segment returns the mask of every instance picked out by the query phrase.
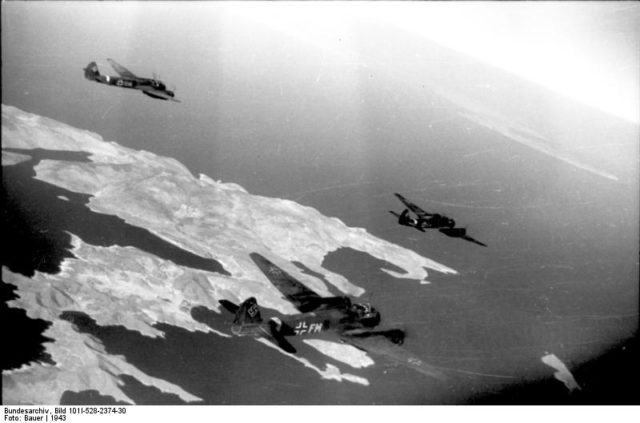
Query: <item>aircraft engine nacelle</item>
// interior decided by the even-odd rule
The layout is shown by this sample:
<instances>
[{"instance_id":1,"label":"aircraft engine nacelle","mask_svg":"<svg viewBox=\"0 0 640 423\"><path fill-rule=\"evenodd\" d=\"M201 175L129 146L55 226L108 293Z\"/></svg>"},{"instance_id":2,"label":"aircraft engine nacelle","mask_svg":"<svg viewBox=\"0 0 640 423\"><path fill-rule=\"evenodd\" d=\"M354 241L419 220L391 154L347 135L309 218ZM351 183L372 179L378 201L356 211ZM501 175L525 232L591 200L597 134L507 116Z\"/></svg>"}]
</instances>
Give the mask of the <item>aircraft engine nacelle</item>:
<instances>
[{"instance_id":1,"label":"aircraft engine nacelle","mask_svg":"<svg viewBox=\"0 0 640 423\"><path fill-rule=\"evenodd\" d=\"M372 310L372 312L364 316L360 321L361 324L366 327L374 327L380 324L381 318L381 316L379 312L375 310Z\"/></svg>"},{"instance_id":2,"label":"aircraft engine nacelle","mask_svg":"<svg viewBox=\"0 0 640 423\"><path fill-rule=\"evenodd\" d=\"M381 316L379 312L369 304L355 304L351 307L353 312L357 313L358 317L358 321L362 326L367 327L374 327L378 325L381 320Z\"/></svg>"}]
</instances>

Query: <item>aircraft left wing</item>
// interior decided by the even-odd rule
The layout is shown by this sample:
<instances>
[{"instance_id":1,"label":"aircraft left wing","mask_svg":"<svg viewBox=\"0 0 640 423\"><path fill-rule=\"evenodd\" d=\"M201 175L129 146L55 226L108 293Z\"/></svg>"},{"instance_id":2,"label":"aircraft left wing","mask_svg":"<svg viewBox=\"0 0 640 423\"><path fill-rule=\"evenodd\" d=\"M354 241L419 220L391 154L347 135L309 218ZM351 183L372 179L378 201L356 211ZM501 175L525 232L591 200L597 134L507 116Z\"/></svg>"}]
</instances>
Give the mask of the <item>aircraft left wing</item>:
<instances>
[{"instance_id":1,"label":"aircraft left wing","mask_svg":"<svg viewBox=\"0 0 640 423\"><path fill-rule=\"evenodd\" d=\"M137 76L123 66L119 64L112 59L108 58L107 60L116 72L121 76L127 78L135 79L139 79Z\"/></svg>"},{"instance_id":2,"label":"aircraft left wing","mask_svg":"<svg viewBox=\"0 0 640 423\"><path fill-rule=\"evenodd\" d=\"M303 313L313 311L325 303L325 299L291 276L266 258L257 253L251 253L250 257L271 282L295 307Z\"/></svg>"},{"instance_id":3,"label":"aircraft left wing","mask_svg":"<svg viewBox=\"0 0 640 423\"><path fill-rule=\"evenodd\" d=\"M388 336L390 332L400 331L398 330L390 330L388 331L379 331L352 333L346 332L341 335L341 339L345 342L350 344L373 355L376 355L384 358L395 364L405 366L426 376L435 378L442 381L446 380L446 376L437 368L426 363L405 349L396 344L391 342Z\"/></svg>"},{"instance_id":4,"label":"aircraft left wing","mask_svg":"<svg viewBox=\"0 0 640 423\"><path fill-rule=\"evenodd\" d=\"M409 209L419 217L423 218L427 218L433 215L425 211L402 196L402 195L395 193L394 195Z\"/></svg>"},{"instance_id":5,"label":"aircraft left wing","mask_svg":"<svg viewBox=\"0 0 640 423\"><path fill-rule=\"evenodd\" d=\"M487 247L487 245L469 236L466 235L461 238L463 239L481 246Z\"/></svg>"}]
</instances>

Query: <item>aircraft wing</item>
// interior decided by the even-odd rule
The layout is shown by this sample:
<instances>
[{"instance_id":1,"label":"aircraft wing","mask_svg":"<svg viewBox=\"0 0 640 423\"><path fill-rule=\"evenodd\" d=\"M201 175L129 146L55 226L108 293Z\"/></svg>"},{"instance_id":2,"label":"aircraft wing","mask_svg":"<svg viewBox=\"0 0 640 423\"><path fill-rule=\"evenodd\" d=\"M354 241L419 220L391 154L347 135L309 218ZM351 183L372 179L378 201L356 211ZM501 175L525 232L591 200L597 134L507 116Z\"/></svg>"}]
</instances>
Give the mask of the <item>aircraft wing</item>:
<instances>
[{"instance_id":1,"label":"aircraft wing","mask_svg":"<svg viewBox=\"0 0 640 423\"><path fill-rule=\"evenodd\" d=\"M451 237L464 239L465 240L483 246L487 247L487 245L467 235L466 234L466 230L463 228L440 228L439 231L444 234Z\"/></svg>"},{"instance_id":2,"label":"aircraft wing","mask_svg":"<svg viewBox=\"0 0 640 423\"><path fill-rule=\"evenodd\" d=\"M463 239L481 246L487 247L487 245L471 237L465 235L461 238Z\"/></svg>"},{"instance_id":3,"label":"aircraft wing","mask_svg":"<svg viewBox=\"0 0 640 423\"><path fill-rule=\"evenodd\" d=\"M395 193L395 196L409 209L419 217L423 218L427 218L433 215L425 211L402 196L402 195Z\"/></svg>"},{"instance_id":4,"label":"aircraft wing","mask_svg":"<svg viewBox=\"0 0 640 423\"><path fill-rule=\"evenodd\" d=\"M295 354L297 352L295 348L286 340L282 333L278 331L276 323L272 320L268 321L269 329L269 334L265 336L266 339L273 343L286 352L291 354Z\"/></svg>"},{"instance_id":5,"label":"aircraft wing","mask_svg":"<svg viewBox=\"0 0 640 423\"><path fill-rule=\"evenodd\" d=\"M316 309L324 303L324 299L319 295L291 276L283 270L264 257L257 253L251 253L250 256L255 263L276 288L299 310L304 313L312 311Z\"/></svg>"},{"instance_id":6,"label":"aircraft wing","mask_svg":"<svg viewBox=\"0 0 640 423\"><path fill-rule=\"evenodd\" d=\"M107 60L116 72L121 76L127 78L135 79L139 79L137 76L127 69L113 60L114 59L107 59Z\"/></svg>"},{"instance_id":7,"label":"aircraft wing","mask_svg":"<svg viewBox=\"0 0 640 423\"><path fill-rule=\"evenodd\" d=\"M446 380L446 376L437 368L426 363L405 349L398 345L391 342L385 333L390 331L379 332L351 334L348 332L343 333L341 337L343 341L352 345L373 355L379 356L384 358L395 364L405 366L426 376L435 378L442 381Z\"/></svg>"}]
</instances>

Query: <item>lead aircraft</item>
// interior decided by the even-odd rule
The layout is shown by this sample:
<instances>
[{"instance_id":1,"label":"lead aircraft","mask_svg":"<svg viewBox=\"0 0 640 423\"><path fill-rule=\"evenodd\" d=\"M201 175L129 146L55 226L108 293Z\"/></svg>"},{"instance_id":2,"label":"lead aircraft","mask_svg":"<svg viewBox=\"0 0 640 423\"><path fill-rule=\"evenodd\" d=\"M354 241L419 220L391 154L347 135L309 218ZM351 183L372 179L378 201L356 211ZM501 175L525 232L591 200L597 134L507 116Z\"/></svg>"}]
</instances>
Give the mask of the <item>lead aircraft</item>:
<instances>
[{"instance_id":1,"label":"lead aircraft","mask_svg":"<svg viewBox=\"0 0 640 423\"><path fill-rule=\"evenodd\" d=\"M144 94L152 98L180 102L179 100L175 99L175 93L167 88L165 84L154 76L153 78L143 78L137 76L123 66L111 59L106 59L113 68L120 76L118 77L100 74L98 67L95 61L90 63L83 69L85 78L91 81L119 87L140 90Z\"/></svg>"},{"instance_id":2,"label":"lead aircraft","mask_svg":"<svg viewBox=\"0 0 640 423\"><path fill-rule=\"evenodd\" d=\"M231 329L232 333L237 336L247 336L267 339L287 353L295 354L296 350L285 338L292 336L307 336L326 331L334 331L341 340L367 352L384 356L393 362L411 367L426 375L442 379L444 375L399 346L404 342L405 332L398 328L375 330L381 320L380 313L368 303L354 303L347 297L322 297L294 278L282 269L258 253L251 253L250 257L270 281L301 313L282 318L274 318L264 321L256 299L252 297L237 305L227 300L218 301L224 308L235 315Z\"/></svg>"}]
</instances>

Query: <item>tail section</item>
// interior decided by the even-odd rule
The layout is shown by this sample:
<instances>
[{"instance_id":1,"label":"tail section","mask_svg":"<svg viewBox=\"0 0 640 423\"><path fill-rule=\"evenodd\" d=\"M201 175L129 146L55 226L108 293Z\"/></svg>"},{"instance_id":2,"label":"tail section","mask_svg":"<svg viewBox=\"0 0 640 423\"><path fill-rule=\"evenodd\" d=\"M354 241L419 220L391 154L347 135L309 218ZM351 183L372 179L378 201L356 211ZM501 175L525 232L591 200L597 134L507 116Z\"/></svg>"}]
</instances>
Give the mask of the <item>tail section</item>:
<instances>
[{"instance_id":1,"label":"tail section","mask_svg":"<svg viewBox=\"0 0 640 423\"><path fill-rule=\"evenodd\" d=\"M227 300L222 299L224 300L219 300L219 302L226 310L235 315L239 307L233 303Z\"/></svg>"},{"instance_id":2,"label":"tail section","mask_svg":"<svg viewBox=\"0 0 640 423\"><path fill-rule=\"evenodd\" d=\"M261 323L262 319L258 305L257 301L254 297L250 297L241 304L238 308L236 312L235 318L233 323L236 325L240 325Z\"/></svg>"},{"instance_id":3,"label":"tail section","mask_svg":"<svg viewBox=\"0 0 640 423\"><path fill-rule=\"evenodd\" d=\"M100 75L96 61L89 63L86 68L83 69L85 78L89 80L94 81L99 79Z\"/></svg>"},{"instance_id":4,"label":"tail section","mask_svg":"<svg viewBox=\"0 0 640 423\"><path fill-rule=\"evenodd\" d=\"M265 338L286 352L291 354L295 354L296 350L285 338L285 334L290 332L283 330L283 324L278 318L273 318L267 322L263 323L257 301L254 297L250 297L238 306L226 300L220 300L219 303L227 310L235 314L235 318L232 327L232 333L238 336L251 336Z\"/></svg>"}]
</instances>

